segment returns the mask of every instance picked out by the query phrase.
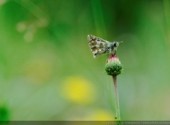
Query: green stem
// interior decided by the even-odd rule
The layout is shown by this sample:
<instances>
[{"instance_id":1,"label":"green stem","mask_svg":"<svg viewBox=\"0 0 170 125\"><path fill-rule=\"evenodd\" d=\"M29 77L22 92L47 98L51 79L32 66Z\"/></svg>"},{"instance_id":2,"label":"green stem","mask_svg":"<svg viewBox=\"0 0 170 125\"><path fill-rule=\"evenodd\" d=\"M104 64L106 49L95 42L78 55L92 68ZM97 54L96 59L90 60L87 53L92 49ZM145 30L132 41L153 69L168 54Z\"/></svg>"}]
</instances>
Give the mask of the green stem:
<instances>
[{"instance_id":1,"label":"green stem","mask_svg":"<svg viewBox=\"0 0 170 125\"><path fill-rule=\"evenodd\" d=\"M112 76L114 85L114 90L115 102L115 106L116 114L115 119L118 121L120 121L121 117L120 119L120 112L119 99L118 89L117 84L117 76Z\"/></svg>"}]
</instances>

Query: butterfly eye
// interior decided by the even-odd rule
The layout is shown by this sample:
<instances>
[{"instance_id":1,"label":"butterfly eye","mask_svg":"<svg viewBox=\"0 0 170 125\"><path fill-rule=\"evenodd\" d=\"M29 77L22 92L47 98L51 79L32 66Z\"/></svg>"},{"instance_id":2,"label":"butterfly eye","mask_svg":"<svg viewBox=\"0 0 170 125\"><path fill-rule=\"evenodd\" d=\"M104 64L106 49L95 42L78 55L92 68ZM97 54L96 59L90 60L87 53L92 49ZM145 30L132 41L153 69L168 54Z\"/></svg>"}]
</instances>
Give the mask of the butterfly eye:
<instances>
[{"instance_id":1,"label":"butterfly eye","mask_svg":"<svg viewBox=\"0 0 170 125\"><path fill-rule=\"evenodd\" d=\"M112 46L117 47L117 43L113 43L115 44Z\"/></svg>"}]
</instances>

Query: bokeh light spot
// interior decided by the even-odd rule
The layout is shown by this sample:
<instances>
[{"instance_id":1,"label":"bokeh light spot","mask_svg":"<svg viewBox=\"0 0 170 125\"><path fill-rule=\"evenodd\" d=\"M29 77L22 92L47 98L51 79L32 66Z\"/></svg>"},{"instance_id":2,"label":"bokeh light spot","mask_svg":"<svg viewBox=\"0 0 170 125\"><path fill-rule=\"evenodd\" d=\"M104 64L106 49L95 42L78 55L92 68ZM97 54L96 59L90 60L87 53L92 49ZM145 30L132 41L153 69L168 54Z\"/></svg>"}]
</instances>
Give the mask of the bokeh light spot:
<instances>
[{"instance_id":1,"label":"bokeh light spot","mask_svg":"<svg viewBox=\"0 0 170 125\"><path fill-rule=\"evenodd\" d=\"M91 103L93 100L94 102L95 93L95 89L93 85L88 80L84 78L75 76L76 77L70 77L66 78L65 83L64 81L63 92L66 98L73 102L78 103L84 104Z\"/></svg>"}]
</instances>

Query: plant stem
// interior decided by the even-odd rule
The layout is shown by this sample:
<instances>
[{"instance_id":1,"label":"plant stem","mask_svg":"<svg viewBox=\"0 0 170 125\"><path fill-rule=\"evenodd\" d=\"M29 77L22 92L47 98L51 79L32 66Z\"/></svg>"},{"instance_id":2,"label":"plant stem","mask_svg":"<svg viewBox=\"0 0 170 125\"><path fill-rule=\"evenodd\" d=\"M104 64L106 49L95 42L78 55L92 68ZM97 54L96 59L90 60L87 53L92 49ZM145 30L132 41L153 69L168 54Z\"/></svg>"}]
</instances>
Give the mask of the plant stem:
<instances>
[{"instance_id":1,"label":"plant stem","mask_svg":"<svg viewBox=\"0 0 170 125\"><path fill-rule=\"evenodd\" d=\"M116 116L115 119L119 121L120 121L120 112L119 99L118 89L117 84L117 76L112 76L113 79L114 89L115 103Z\"/></svg>"}]
</instances>

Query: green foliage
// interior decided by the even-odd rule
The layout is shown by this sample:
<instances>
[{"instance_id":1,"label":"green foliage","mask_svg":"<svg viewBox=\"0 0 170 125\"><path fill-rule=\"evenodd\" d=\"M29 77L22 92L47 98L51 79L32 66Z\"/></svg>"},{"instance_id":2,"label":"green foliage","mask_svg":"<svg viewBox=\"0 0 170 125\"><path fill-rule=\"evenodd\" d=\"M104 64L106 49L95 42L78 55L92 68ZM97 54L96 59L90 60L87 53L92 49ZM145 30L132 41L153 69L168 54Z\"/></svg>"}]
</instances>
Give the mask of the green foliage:
<instances>
[{"instance_id":1,"label":"green foliage","mask_svg":"<svg viewBox=\"0 0 170 125\"><path fill-rule=\"evenodd\" d=\"M8 108L4 106L0 106L0 123L4 123L10 120L9 117L9 112Z\"/></svg>"},{"instance_id":2,"label":"green foliage","mask_svg":"<svg viewBox=\"0 0 170 125\"><path fill-rule=\"evenodd\" d=\"M107 83L111 82L104 71L103 65L107 57L103 55L94 60L88 47L87 34L93 34L109 41L125 41L118 47L117 55L121 57L121 61L125 70L119 79L119 88L122 119L131 120L169 120L170 113L169 110L170 52L169 36L170 30L170 1L168 0L80 0L0 0L0 101L6 100L12 113L11 120L54 120L89 120L90 118L99 119L110 119L114 114L110 111L114 110L113 102L107 103L114 98ZM110 64L106 64L106 68L109 74L114 74L115 70L119 74L121 70L121 65L115 65L115 62ZM2 111L1 119L8 120L8 111L5 107ZM74 88L66 92L67 88ZM85 105L82 100L86 100ZM66 80L71 78L73 80ZM80 90L75 92L74 90Z\"/></svg>"}]
</instances>

